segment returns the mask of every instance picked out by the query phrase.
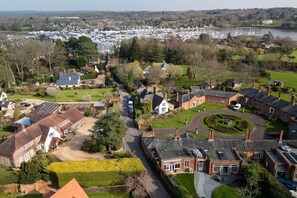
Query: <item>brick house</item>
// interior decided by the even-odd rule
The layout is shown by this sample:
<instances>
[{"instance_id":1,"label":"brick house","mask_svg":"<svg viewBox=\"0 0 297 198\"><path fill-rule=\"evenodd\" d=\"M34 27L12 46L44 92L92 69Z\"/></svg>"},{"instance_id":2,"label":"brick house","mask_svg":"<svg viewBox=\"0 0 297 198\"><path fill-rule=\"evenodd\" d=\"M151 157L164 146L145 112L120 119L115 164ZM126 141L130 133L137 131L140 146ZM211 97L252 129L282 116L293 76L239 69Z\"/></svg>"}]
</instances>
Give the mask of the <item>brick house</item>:
<instances>
[{"instance_id":1,"label":"brick house","mask_svg":"<svg viewBox=\"0 0 297 198\"><path fill-rule=\"evenodd\" d=\"M68 132L72 131L80 127L84 122L84 116L75 108L68 111L63 114L58 114L54 113L27 127L28 128L23 127L17 132L8 137L0 146L0 164L5 166L18 167L24 161L26 162L36 155L36 151L41 150L45 152L48 152L50 148L55 148L60 139L66 136Z\"/></svg>"},{"instance_id":2,"label":"brick house","mask_svg":"<svg viewBox=\"0 0 297 198\"><path fill-rule=\"evenodd\" d=\"M226 105L231 105L232 102L237 102L238 98L239 98L240 94L235 92L229 92L214 90L208 90L202 89L197 91L182 95L177 94L177 99L175 99L179 102L179 106L184 110L190 109L203 104L205 103L209 103L214 104L228 106Z\"/></svg>"},{"instance_id":3,"label":"brick house","mask_svg":"<svg viewBox=\"0 0 297 198\"><path fill-rule=\"evenodd\" d=\"M141 143L147 157L151 159L159 168L167 173L167 174L200 171L205 172L211 175L223 175L242 174L244 165L246 162L246 158L254 159L264 163L268 170L270 172L276 177L287 177L295 181L297 180L296 170L297 164L297 140L282 140L282 132L279 141L273 140L251 140L252 135L248 130L245 139L215 139L213 131L210 131L208 139L188 138L176 138L172 139L168 138L147 138L143 137ZM292 148L288 151L282 149L284 146Z\"/></svg>"}]
</instances>

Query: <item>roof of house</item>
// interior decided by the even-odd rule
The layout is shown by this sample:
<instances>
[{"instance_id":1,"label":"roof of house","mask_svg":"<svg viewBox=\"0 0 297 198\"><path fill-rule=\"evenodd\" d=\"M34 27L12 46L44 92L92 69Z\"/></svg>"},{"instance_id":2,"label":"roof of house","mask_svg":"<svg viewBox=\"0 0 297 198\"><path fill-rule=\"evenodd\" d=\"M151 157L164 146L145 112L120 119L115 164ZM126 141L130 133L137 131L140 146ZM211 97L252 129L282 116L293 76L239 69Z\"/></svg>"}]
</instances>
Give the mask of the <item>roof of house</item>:
<instances>
[{"instance_id":1,"label":"roof of house","mask_svg":"<svg viewBox=\"0 0 297 198\"><path fill-rule=\"evenodd\" d=\"M163 97L158 94L148 94L144 96L143 100L151 100L152 102L152 108L154 109L160 105L164 99L164 97Z\"/></svg>"},{"instance_id":2,"label":"roof of house","mask_svg":"<svg viewBox=\"0 0 297 198\"><path fill-rule=\"evenodd\" d=\"M295 121L290 123L289 123L288 127L289 131L288 136L289 139L297 139L297 122ZM294 131L296 132L293 132Z\"/></svg>"},{"instance_id":3,"label":"roof of house","mask_svg":"<svg viewBox=\"0 0 297 198\"><path fill-rule=\"evenodd\" d=\"M77 85L79 82L81 74L77 73L60 73L59 78L56 82L57 85L60 86L67 85L65 86L70 85Z\"/></svg>"},{"instance_id":4,"label":"roof of house","mask_svg":"<svg viewBox=\"0 0 297 198\"><path fill-rule=\"evenodd\" d=\"M61 123L67 119L68 119L74 124L76 123L84 117L76 108L74 108L61 115L56 114L54 113L41 120L18 132L12 135L0 145L0 153L9 156L13 156L14 153L21 147L33 140L39 136L41 136L40 143L44 143L47 137L49 132L49 128L57 126ZM59 130L61 129L56 129Z\"/></svg>"},{"instance_id":5,"label":"roof of house","mask_svg":"<svg viewBox=\"0 0 297 198\"><path fill-rule=\"evenodd\" d=\"M209 96L224 98L230 98L238 94L237 92L228 92L224 91L212 90L201 89L190 93L179 96L179 101L186 102L190 101L192 98L196 96L196 97Z\"/></svg>"},{"instance_id":6,"label":"roof of house","mask_svg":"<svg viewBox=\"0 0 297 198\"><path fill-rule=\"evenodd\" d=\"M3 107L7 107L11 104L14 104L14 102L10 100L5 100L4 102L0 102L0 106Z\"/></svg>"},{"instance_id":7,"label":"roof of house","mask_svg":"<svg viewBox=\"0 0 297 198\"><path fill-rule=\"evenodd\" d=\"M53 113L57 111L57 110L60 106L60 105L56 103L52 103L46 102L40 105L32 112L31 113L31 119L30 117L31 122L37 122L42 119L43 119Z\"/></svg>"},{"instance_id":8,"label":"roof of house","mask_svg":"<svg viewBox=\"0 0 297 198\"><path fill-rule=\"evenodd\" d=\"M223 139L219 139L212 141L208 141L208 139L188 138L182 138L178 140L166 138L143 138L145 144L148 148L152 149L156 149L161 159L166 160L183 157L189 156L189 153L186 151L190 151L194 149L199 149L203 153L207 155L212 159L219 160L221 156L219 156L218 152L224 152L225 159L232 160L238 160L238 158L234 151L234 149L241 151L260 151L274 149L281 146L287 144L296 147L297 145L297 141L291 140L283 140L282 145L278 141L272 140L255 140L248 142L241 140Z\"/></svg>"},{"instance_id":9,"label":"roof of house","mask_svg":"<svg viewBox=\"0 0 297 198\"><path fill-rule=\"evenodd\" d=\"M53 195L52 194L51 198L88 198L88 196L84 191L74 177L70 182L69 182L63 187Z\"/></svg>"},{"instance_id":10,"label":"roof of house","mask_svg":"<svg viewBox=\"0 0 297 198\"><path fill-rule=\"evenodd\" d=\"M295 117L297 117L297 105L293 105L289 102L274 96L270 95L268 96L265 91L257 89L249 88L241 91L240 93L248 97L256 100L262 103L270 106L276 109L278 109L291 115Z\"/></svg>"}]
</instances>

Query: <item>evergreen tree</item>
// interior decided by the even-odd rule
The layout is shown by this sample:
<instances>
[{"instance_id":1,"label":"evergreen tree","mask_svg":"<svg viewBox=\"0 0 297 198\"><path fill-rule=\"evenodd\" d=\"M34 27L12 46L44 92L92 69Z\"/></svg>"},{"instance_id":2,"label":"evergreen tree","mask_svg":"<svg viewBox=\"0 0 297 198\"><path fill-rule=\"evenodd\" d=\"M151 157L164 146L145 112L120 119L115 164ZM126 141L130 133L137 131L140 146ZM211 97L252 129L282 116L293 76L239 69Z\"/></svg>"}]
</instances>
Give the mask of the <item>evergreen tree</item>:
<instances>
[{"instance_id":1,"label":"evergreen tree","mask_svg":"<svg viewBox=\"0 0 297 198\"><path fill-rule=\"evenodd\" d=\"M136 60L140 60L141 55L140 50L140 46L138 42L136 37L134 37L130 48L129 59L130 62L132 62Z\"/></svg>"},{"instance_id":2,"label":"evergreen tree","mask_svg":"<svg viewBox=\"0 0 297 198\"><path fill-rule=\"evenodd\" d=\"M193 75L190 67L188 67L187 72L188 79L193 79Z\"/></svg>"},{"instance_id":3,"label":"evergreen tree","mask_svg":"<svg viewBox=\"0 0 297 198\"><path fill-rule=\"evenodd\" d=\"M153 46L150 51L149 57L149 61L152 62L160 62L164 61L165 57L165 55L161 46L156 42Z\"/></svg>"},{"instance_id":4,"label":"evergreen tree","mask_svg":"<svg viewBox=\"0 0 297 198\"><path fill-rule=\"evenodd\" d=\"M37 159L33 159L28 162L23 162L21 163L20 172L19 183L22 184L32 184L41 179L42 177L41 171L43 170L41 162Z\"/></svg>"}]
</instances>

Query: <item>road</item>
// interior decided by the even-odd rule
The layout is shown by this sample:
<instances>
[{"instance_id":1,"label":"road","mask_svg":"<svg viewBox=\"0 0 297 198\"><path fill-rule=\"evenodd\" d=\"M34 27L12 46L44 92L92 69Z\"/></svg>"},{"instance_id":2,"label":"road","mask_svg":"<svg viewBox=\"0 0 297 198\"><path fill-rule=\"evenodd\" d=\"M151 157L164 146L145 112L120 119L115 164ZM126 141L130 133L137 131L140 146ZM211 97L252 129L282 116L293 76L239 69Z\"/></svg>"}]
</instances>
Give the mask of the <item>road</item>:
<instances>
[{"instance_id":1,"label":"road","mask_svg":"<svg viewBox=\"0 0 297 198\"><path fill-rule=\"evenodd\" d=\"M127 133L124 138L124 148L125 150L135 154L138 158L140 158L143 164L147 170L147 175L144 182L147 190L151 196L151 197L156 198L169 198L170 196L163 185L158 178L154 171L153 171L144 155L143 151L141 149L139 144L140 138L140 132L135 128L134 124L134 120L128 117L127 101L128 95L127 91L125 90L121 84L118 84L119 90L120 90L121 102L119 102L119 104L121 111L122 117L126 124L128 129Z\"/></svg>"}]
</instances>

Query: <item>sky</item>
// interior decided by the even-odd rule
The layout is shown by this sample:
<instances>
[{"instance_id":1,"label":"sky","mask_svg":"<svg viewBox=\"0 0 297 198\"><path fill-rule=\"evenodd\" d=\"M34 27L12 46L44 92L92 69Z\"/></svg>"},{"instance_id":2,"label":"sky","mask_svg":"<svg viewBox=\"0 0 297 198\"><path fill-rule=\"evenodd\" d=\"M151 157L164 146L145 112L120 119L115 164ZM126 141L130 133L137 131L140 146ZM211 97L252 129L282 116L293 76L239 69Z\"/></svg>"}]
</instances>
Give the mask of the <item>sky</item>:
<instances>
[{"instance_id":1,"label":"sky","mask_svg":"<svg viewBox=\"0 0 297 198\"><path fill-rule=\"evenodd\" d=\"M143 10L152 11L173 11L196 10L225 9L224 8L234 9L241 8L260 8L283 7L297 7L297 0L0 0L0 11L14 11L25 10L48 11L66 11L87 10L110 11L139 11Z\"/></svg>"}]
</instances>

